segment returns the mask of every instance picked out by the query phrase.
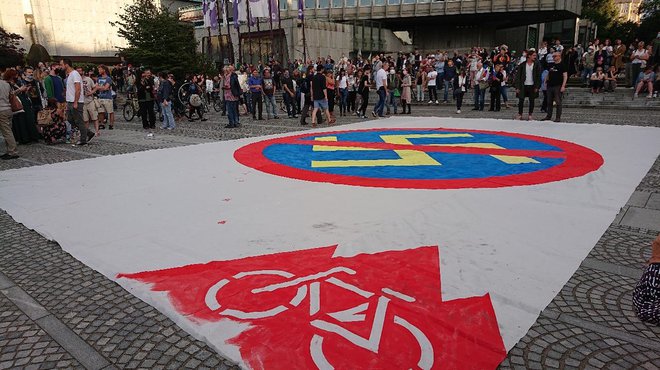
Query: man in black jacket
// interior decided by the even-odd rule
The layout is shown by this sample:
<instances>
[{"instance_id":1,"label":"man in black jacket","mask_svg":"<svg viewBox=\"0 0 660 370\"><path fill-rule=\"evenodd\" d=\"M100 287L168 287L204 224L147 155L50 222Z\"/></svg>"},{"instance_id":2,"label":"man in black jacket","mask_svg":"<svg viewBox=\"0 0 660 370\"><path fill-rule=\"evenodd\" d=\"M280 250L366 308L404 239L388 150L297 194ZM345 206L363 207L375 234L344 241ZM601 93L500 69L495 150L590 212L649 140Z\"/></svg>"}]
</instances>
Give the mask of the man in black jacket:
<instances>
[{"instance_id":1,"label":"man in black jacket","mask_svg":"<svg viewBox=\"0 0 660 370\"><path fill-rule=\"evenodd\" d=\"M523 108L525 98L528 98L529 102L529 111L527 120L533 120L534 102L538 96L538 92L541 85L541 67L537 60L536 62L537 54L535 50L530 49L527 53L527 57L526 61L518 66L516 72L515 85L516 93L519 98L517 119L522 119Z\"/></svg>"},{"instance_id":2,"label":"man in black jacket","mask_svg":"<svg viewBox=\"0 0 660 370\"><path fill-rule=\"evenodd\" d=\"M309 111L312 106L313 102L311 91L311 84L314 74L314 66L309 66L306 72L306 76L301 78L298 84L300 87L301 93L304 94L304 104L301 112L300 123L302 125L307 125L306 119L308 116Z\"/></svg>"}]
</instances>

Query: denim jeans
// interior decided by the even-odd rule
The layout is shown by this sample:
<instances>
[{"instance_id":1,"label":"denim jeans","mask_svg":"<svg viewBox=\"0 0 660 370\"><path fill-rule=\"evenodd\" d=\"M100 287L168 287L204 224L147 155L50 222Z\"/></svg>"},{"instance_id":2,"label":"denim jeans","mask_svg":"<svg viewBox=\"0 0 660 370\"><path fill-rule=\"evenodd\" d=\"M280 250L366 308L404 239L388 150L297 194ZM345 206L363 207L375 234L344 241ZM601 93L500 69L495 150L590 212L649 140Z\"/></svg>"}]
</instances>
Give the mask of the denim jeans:
<instances>
[{"instance_id":1,"label":"denim jeans","mask_svg":"<svg viewBox=\"0 0 660 370\"><path fill-rule=\"evenodd\" d=\"M390 105L393 109L394 114L398 114L398 109L399 97L395 96L395 95L394 91L390 91L389 94L389 100L387 108L388 114L390 111Z\"/></svg>"},{"instance_id":2,"label":"denim jeans","mask_svg":"<svg viewBox=\"0 0 660 370\"><path fill-rule=\"evenodd\" d=\"M419 102L424 101L424 90L423 85L417 85L417 101Z\"/></svg>"},{"instance_id":3,"label":"denim jeans","mask_svg":"<svg viewBox=\"0 0 660 370\"><path fill-rule=\"evenodd\" d=\"M294 100L296 98L291 96L289 93L283 91L282 95L285 106L287 112L287 116L290 117L296 115L296 108Z\"/></svg>"},{"instance_id":4,"label":"denim jeans","mask_svg":"<svg viewBox=\"0 0 660 370\"><path fill-rule=\"evenodd\" d=\"M443 101L449 101L449 91L452 91L452 96L453 94L453 81L449 80L450 81L444 81L444 97Z\"/></svg>"},{"instance_id":5,"label":"denim jeans","mask_svg":"<svg viewBox=\"0 0 660 370\"><path fill-rule=\"evenodd\" d=\"M238 103L238 101L231 101L225 100L226 104L228 121L229 121L229 125L234 126L238 126L239 124Z\"/></svg>"},{"instance_id":6,"label":"denim jeans","mask_svg":"<svg viewBox=\"0 0 660 370\"><path fill-rule=\"evenodd\" d=\"M265 107L267 118L270 119L271 117L271 111L274 118L278 116L276 112L277 107L275 97L274 95L264 95Z\"/></svg>"},{"instance_id":7,"label":"denim jeans","mask_svg":"<svg viewBox=\"0 0 660 370\"><path fill-rule=\"evenodd\" d=\"M480 89L480 88L478 84L477 83L474 87L474 108L478 110L482 110L484 109L486 89Z\"/></svg>"},{"instance_id":8,"label":"denim jeans","mask_svg":"<svg viewBox=\"0 0 660 370\"><path fill-rule=\"evenodd\" d=\"M174 129L176 125L172 110L172 102L165 104L164 101L161 105L163 116L163 123L162 128L168 129Z\"/></svg>"},{"instance_id":9,"label":"denim jeans","mask_svg":"<svg viewBox=\"0 0 660 370\"><path fill-rule=\"evenodd\" d=\"M339 100L340 110L346 110L348 103L348 99L347 101L348 95L348 89L346 88L341 89L340 87L339 92Z\"/></svg>"},{"instance_id":10,"label":"denim jeans","mask_svg":"<svg viewBox=\"0 0 660 370\"><path fill-rule=\"evenodd\" d=\"M593 72L593 68L589 68L585 67L582 72L582 78L583 82L588 82Z\"/></svg>"},{"instance_id":11,"label":"denim jeans","mask_svg":"<svg viewBox=\"0 0 660 370\"><path fill-rule=\"evenodd\" d=\"M374 112L379 116L383 116L383 112L385 107L386 99L386 94L385 89L381 87L381 88L377 90L377 94L379 99L374 108Z\"/></svg>"}]
</instances>

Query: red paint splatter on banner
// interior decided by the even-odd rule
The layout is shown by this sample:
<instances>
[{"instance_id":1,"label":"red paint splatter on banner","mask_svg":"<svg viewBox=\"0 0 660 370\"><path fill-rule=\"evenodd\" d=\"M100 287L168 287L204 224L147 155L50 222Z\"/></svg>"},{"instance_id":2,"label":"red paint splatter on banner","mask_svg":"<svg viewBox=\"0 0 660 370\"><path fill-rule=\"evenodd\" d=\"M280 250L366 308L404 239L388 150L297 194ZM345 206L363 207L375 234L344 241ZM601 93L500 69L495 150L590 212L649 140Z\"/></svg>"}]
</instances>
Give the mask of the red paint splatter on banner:
<instances>
[{"instance_id":1,"label":"red paint splatter on banner","mask_svg":"<svg viewBox=\"0 0 660 370\"><path fill-rule=\"evenodd\" d=\"M228 198L223 199L224 202L228 202L232 199Z\"/></svg>"},{"instance_id":2,"label":"red paint splatter on banner","mask_svg":"<svg viewBox=\"0 0 660 370\"><path fill-rule=\"evenodd\" d=\"M221 224L222 225L226 224L227 221L225 220L220 220L222 221L218 221L217 224Z\"/></svg>"},{"instance_id":3,"label":"red paint splatter on banner","mask_svg":"<svg viewBox=\"0 0 660 370\"><path fill-rule=\"evenodd\" d=\"M307 369L332 367L341 369L494 369L504 358L506 353L489 295L446 301L441 299L438 247L420 247L415 249L356 255L352 257L333 257L336 246L201 264L118 276L152 284L152 291L166 291L176 310L198 322L226 319L248 323L252 326L229 341L239 347L244 362L253 369Z\"/></svg>"}]
</instances>

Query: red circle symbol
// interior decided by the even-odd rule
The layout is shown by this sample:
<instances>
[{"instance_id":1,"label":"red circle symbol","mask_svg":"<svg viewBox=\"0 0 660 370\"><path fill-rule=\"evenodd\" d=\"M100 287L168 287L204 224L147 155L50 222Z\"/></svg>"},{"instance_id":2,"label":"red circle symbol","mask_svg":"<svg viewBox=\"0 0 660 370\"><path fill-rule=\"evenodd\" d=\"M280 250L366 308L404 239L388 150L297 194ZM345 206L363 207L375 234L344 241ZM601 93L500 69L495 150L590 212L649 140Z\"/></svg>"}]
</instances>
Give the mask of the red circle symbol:
<instances>
[{"instance_id":1,"label":"red circle symbol","mask_svg":"<svg viewBox=\"0 0 660 370\"><path fill-rule=\"evenodd\" d=\"M541 184L583 176L601 167L604 161L601 155L591 149L566 141L524 134L481 130L470 130L439 128L393 128L337 131L297 135L265 140L250 144L238 149L233 156L241 164L269 174L308 181L371 187L425 189L491 188ZM315 160L319 156L336 156L336 160ZM362 156L365 160L354 160ZM378 155L388 159L378 159Z\"/></svg>"}]
</instances>

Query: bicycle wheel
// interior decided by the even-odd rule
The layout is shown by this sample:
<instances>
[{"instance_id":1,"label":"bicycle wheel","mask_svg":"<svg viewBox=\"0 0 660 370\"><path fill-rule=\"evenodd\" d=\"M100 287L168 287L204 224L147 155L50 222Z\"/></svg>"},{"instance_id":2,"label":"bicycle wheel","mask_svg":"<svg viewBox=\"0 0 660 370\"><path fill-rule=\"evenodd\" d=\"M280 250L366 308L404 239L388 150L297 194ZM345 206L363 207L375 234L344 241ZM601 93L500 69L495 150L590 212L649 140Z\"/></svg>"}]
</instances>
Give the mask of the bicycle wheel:
<instances>
[{"instance_id":1,"label":"bicycle wheel","mask_svg":"<svg viewBox=\"0 0 660 370\"><path fill-rule=\"evenodd\" d=\"M135 115L135 110L133 106L130 102L128 102L124 104L123 111L123 115L124 119L128 122L132 121Z\"/></svg>"},{"instance_id":2,"label":"bicycle wheel","mask_svg":"<svg viewBox=\"0 0 660 370\"><path fill-rule=\"evenodd\" d=\"M213 102L213 107L216 112L220 112L222 109L222 102L219 98L215 98Z\"/></svg>"}]
</instances>

